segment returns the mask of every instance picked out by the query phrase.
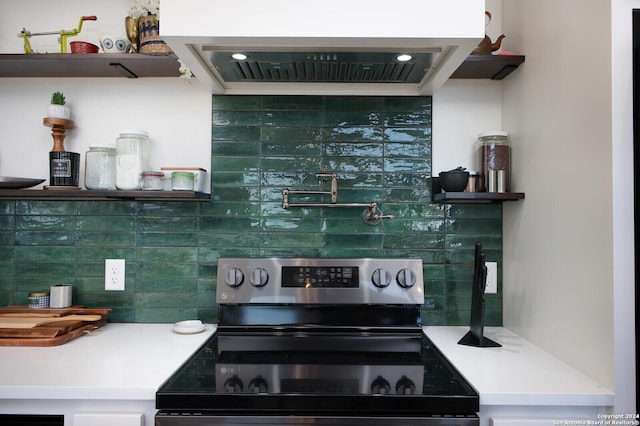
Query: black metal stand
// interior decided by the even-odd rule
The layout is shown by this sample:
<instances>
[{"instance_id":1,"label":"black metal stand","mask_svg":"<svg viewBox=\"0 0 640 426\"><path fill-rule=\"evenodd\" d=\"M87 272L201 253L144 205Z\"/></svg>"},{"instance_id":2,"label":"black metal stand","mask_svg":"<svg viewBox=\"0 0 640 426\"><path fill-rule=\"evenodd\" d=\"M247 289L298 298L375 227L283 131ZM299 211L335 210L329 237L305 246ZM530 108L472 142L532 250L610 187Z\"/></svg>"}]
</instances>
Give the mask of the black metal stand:
<instances>
[{"instance_id":1,"label":"black metal stand","mask_svg":"<svg viewBox=\"0 0 640 426\"><path fill-rule=\"evenodd\" d=\"M476 242L475 251L475 257L470 320L470 331L459 340L458 344L470 346L483 347L501 347L502 345L483 336L485 306L484 293L486 286L487 269L485 265L485 256L480 242Z\"/></svg>"}]
</instances>

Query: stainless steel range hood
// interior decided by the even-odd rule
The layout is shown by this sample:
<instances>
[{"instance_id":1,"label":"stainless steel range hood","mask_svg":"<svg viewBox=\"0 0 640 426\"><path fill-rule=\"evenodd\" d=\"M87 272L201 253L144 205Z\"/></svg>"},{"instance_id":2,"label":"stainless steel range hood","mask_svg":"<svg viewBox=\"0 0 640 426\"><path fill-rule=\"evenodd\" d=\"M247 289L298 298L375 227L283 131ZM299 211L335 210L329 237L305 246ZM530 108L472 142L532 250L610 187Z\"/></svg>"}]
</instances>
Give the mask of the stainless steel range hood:
<instances>
[{"instance_id":1,"label":"stainless steel range hood","mask_svg":"<svg viewBox=\"0 0 640 426\"><path fill-rule=\"evenodd\" d=\"M195 74L198 80L214 94L267 95L297 94L302 95L431 95L445 82L484 37L484 0L396 0L391 3L359 0L275 0L270 2L262 0L162 0L160 22L161 36Z\"/></svg>"}]
</instances>

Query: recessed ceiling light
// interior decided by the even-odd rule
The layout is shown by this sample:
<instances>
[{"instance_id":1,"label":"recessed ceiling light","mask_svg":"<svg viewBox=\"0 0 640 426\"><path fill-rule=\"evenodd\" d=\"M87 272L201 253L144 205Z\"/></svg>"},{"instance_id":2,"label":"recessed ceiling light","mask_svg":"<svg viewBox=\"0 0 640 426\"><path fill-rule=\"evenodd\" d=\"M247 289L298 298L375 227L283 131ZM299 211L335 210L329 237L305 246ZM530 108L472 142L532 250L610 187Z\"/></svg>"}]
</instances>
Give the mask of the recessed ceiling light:
<instances>
[{"instance_id":1,"label":"recessed ceiling light","mask_svg":"<svg viewBox=\"0 0 640 426\"><path fill-rule=\"evenodd\" d=\"M231 55L233 59L240 60L246 60L248 56L242 53L235 53Z\"/></svg>"},{"instance_id":2,"label":"recessed ceiling light","mask_svg":"<svg viewBox=\"0 0 640 426\"><path fill-rule=\"evenodd\" d=\"M401 62L406 62L411 60L412 59L413 59L411 55L407 54L401 54L397 56L396 55L396 60L400 61Z\"/></svg>"}]
</instances>

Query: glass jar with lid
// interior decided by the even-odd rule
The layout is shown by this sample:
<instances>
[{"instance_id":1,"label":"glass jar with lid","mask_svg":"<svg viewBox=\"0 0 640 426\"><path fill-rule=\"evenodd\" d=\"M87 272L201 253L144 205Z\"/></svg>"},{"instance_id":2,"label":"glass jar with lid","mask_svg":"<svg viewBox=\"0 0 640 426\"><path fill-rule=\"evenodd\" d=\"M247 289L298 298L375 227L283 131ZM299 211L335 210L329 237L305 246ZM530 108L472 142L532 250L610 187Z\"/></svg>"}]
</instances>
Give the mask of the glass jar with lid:
<instances>
[{"instance_id":1,"label":"glass jar with lid","mask_svg":"<svg viewBox=\"0 0 640 426\"><path fill-rule=\"evenodd\" d=\"M501 131L487 131L479 134L475 147L476 151L476 169L480 172L479 187L478 191L487 192L510 192L511 188L510 180L511 172L511 144L507 132Z\"/></svg>"},{"instance_id":2,"label":"glass jar with lid","mask_svg":"<svg viewBox=\"0 0 640 426\"><path fill-rule=\"evenodd\" d=\"M90 148L85 154L85 188L92 190L116 190L116 149L112 147L95 146Z\"/></svg>"},{"instance_id":3,"label":"glass jar with lid","mask_svg":"<svg viewBox=\"0 0 640 426\"><path fill-rule=\"evenodd\" d=\"M142 185L142 172L148 170L148 160L150 149L148 134L146 131L136 130L122 130L116 141L117 148L116 157L116 188L122 190L133 190L140 189Z\"/></svg>"}]
</instances>

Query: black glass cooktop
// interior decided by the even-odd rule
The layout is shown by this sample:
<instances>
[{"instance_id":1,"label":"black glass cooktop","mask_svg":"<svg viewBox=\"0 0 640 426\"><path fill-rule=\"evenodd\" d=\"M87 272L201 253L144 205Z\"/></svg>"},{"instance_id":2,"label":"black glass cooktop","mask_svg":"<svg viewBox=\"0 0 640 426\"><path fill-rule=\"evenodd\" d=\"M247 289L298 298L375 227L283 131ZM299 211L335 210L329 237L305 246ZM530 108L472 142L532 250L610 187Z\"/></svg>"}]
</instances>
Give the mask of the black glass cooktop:
<instances>
[{"instance_id":1,"label":"black glass cooktop","mask_svg":"<svg viewBox=\"0 0 640 426\"><path fill-rule=\"evenodd\" d=\"M374 415L404 415L473 414L479 410L479 397L423 333L402 336L372 335L348 336L337 333L319 336L307 333L283 333L278 335L217 333L157 391L156 403L157 409L201 412L248 413L312 414L317 413L342 415L356 412Z\"/></svg>"}]
</instances>

